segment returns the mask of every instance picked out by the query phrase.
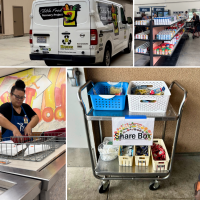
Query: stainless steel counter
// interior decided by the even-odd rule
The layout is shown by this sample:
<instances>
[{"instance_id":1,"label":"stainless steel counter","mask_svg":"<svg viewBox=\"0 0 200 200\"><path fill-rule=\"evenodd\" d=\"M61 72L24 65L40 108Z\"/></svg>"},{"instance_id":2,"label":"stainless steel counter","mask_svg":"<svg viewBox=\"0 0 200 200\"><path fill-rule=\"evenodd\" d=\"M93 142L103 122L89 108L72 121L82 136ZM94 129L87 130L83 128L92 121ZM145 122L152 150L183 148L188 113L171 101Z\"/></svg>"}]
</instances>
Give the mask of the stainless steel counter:
<instances>
[{"instance_id":1,"label":"stainless steel counter","mask_svg":"<svg viewBox=\"0 0 200 200\"><path fill-rule=\"evenodd\" d=\"M0 165L0 172L8 174L15 175L19 176L21 179L21 177L37 180L42 182L41 188L41 192L39 196L37 199L45 200L49 200L50 199L49 194L50 194L50 190L55 183L56 185L56 183L60 177L66 173L65 166L66 168L66 149L60 154L59 154L52 159L51 158L51 162L44 166L44 167L37 171L24 169ZM34 165L34 162L31 163ZM31 200L31 199L32 198L28 199Z\"/></svg>"},{"instance_id":2,"label":"stainless steel counter","mask_svg":"<svg viewBox=\"0 0 200 200\"><path fill-rule=\"evenodd\" d=\"M40 181L28 178L20 177L19 176L2 173L0 173L0 199L5 200L28 200L32 200L36 198L40 194L42 182Z\"/></svg>"}]
</instances>

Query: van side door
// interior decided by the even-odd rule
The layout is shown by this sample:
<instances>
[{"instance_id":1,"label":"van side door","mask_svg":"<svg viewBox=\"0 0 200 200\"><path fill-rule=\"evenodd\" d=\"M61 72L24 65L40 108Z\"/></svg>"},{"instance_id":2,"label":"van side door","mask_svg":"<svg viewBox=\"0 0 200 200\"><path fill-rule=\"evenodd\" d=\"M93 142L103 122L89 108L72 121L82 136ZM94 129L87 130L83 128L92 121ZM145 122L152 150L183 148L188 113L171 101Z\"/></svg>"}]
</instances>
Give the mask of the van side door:
<instances>
[{"instance_id":1,"label":"van side door","mask_svg":"<svg viewBox=\"0 0 200 200\"><path fill-rule=\"evenodd\" d=\"M127 47L128 41L128 27L126 22L126 18L125 16L123 7L120 7L120 15L119 13L120 17L119 28L120 36L121 46L119 46L123 49Z\"/></svg>"}]
</instances>

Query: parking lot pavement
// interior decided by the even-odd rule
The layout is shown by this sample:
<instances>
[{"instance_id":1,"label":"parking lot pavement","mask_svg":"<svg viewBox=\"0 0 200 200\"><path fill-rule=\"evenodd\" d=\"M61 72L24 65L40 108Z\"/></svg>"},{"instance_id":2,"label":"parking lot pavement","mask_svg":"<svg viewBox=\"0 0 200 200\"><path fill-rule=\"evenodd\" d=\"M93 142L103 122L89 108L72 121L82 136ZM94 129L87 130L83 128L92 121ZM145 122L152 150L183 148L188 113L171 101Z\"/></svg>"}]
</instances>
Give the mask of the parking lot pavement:
<instances>
[{"instance_id":1,"label":"parking lot pavement","mask_svg":"<svg viewBox=\"0 0 200 200\"><path fill-rule=\"evenodd\" d=\"M31 61L29 57L30 49L29 41L29 37L27 36L25 37L20 37L5 39L0 39L0 66L46 66L44 62L45 61ZM126 66L128 67L133 66L133 53L127 54L120 52L112 58L111 65L112 66ZM77 64L75 63L66 63L65 66L77 66ZM97 65L89 65L90 66L99 66ZM84 66L88 66L88 65L84 65ZM78 65L81 66L83 65Z\"/></svg>"}]
</instances>

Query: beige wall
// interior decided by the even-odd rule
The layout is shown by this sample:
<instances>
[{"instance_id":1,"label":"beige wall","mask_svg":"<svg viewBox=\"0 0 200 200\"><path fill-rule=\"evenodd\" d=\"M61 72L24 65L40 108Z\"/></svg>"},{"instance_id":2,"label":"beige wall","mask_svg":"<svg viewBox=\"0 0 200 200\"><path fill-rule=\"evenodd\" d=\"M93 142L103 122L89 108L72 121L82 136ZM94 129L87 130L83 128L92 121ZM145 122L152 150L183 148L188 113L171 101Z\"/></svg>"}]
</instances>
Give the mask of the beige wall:
<instances>
[{"instance_id":1,"label":"beige wall","mask_svg":"<svg viewBox=\"0 0 200 200\"><path fill-rule=\"evenodd\" d=\"M111 81L118 82L116 81L129 82L135 80L162 80L166 82L168 87L172 81L175 80L179 81L188 91L188 99L184 108L183 112L182 121L180 129L177 148L177 152L200 152L200 139L199 135L200 125L200 92L199 88L200 82L200 68L134 68L129 68L101 69L103 68L95 69L85 69L86 75L86 80L93 80L94 82L105 81ZM175 127L176 123L169 121L167 124L166 139L165 141L168 151L171 152L174 137ZM171 103L176 110L178 110L179 104L183 96L181 91L176 87L172 90L172 94L170 98ZM107 121L102 123L102 129L105 136L111 136L111 122ZM155 126L154 137L161 138L162 134L162 126L163 122L156 122ZM93 133L98 140L97 132ZM96 131L96 126L99 124L96 124L94 128Z\"/></svg>"},{"instance_id":2,"label":"beige wall","mask_svg":"<svg viewBox=\"0 0 200 200\"><path fill-rule=\"evenodd\" d=\"M29 33L30 25L30 17L29 17L31 13L32 3L35 0L3 0L4 20L5 24L4 25L4 34L7 35L12 35L14 34L13 25L13 6L21 6L23 7L23 11L24 29L24 33Z\"/></svg>"}]
</instances>

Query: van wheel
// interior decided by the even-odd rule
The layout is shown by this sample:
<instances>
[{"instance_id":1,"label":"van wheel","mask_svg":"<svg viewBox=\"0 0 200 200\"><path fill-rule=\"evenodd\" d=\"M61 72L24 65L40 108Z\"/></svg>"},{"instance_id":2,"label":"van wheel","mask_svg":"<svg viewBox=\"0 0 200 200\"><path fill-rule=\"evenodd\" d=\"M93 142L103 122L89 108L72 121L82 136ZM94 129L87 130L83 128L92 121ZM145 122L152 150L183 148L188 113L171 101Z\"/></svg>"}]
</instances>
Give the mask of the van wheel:
<instances>
[{"instance_id":1,"label":"van wheel","mask_svg":"<svg viewBox=\"0 0 200 200\"><path fill-rule=\"evenodd\" d=\"M106 46L104 54L104 59L102 64L104 65L102 66L110 66L111 62L111 51L109 46Z\"/></svg>"},{"instance_id":2,"label":"van wheel","mask_svg":"<svg viewBox=\"0 0 200 200\"><path fill-rule=\"evenodd\" d=\"M127 53L131 53L132 47L132 41L131 36L129 39L128 46L125 50L124 48L124 52Z\"/></svg>"},{"instance_id":3,"label":"van wheel","mask_svg":"<svg viewBox=\"0 0 200 200\"><path fill-rule=\"evenodd\" d=\"M44 61L47 66L57 66L57 62L56 61L46 60Z\"/></svg>"}]
</instances>

